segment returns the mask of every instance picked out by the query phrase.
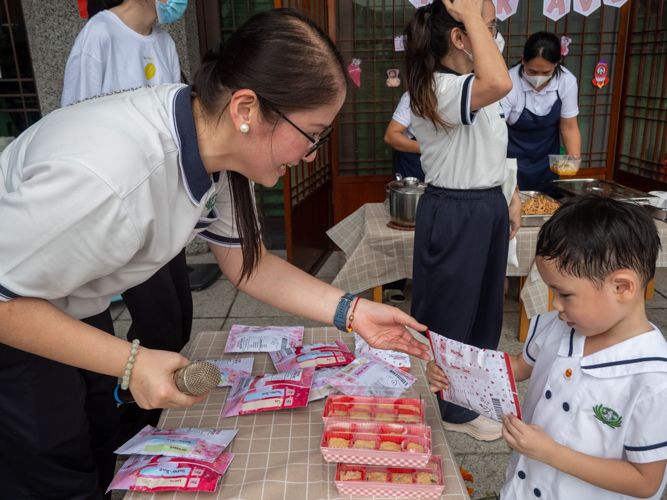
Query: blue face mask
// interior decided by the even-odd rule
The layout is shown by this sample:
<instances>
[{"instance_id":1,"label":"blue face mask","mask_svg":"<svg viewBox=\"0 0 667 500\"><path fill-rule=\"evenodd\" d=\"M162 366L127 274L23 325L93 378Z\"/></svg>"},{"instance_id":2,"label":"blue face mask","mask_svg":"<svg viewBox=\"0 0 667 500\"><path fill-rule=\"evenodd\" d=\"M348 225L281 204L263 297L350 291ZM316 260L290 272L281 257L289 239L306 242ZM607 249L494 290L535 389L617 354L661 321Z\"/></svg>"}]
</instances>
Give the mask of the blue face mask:
<instances>
[{"instance_id":1,"label":"blue face mask","mask_svg":"<svg viewBox=\"0 0 667 500\"><path fill-rule=\"evenodd\" d=\"M166 4L156 0L156 7L158 19L158 22L162 24L172 23L181 18L187 7L187 0L167 0Z\"/></svg>"}]
</instances>

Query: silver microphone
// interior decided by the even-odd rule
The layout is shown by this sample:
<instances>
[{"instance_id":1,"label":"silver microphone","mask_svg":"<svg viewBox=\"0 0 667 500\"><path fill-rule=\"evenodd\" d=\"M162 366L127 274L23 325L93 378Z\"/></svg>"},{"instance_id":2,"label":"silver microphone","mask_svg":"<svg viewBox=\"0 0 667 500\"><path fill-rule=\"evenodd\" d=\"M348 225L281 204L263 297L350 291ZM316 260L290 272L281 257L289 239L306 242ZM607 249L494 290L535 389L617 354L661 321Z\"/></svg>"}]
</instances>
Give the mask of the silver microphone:
<instances>
[{"instance_id":1,"label":"silver microphone","mask_svg":"<svg viewBox=\"0 0 667 500\"><path fill-rule=\"evenodd\" d=\"M221 377L220 370L214 363L208 362L194 362L174 372L173 379L179 391L187 395L201 395L215 388L220 383ZM114 391L114 397L119 404L132 403L134 399L129 389L124 390L118 385Z\"/></svg>"}]
</instances>

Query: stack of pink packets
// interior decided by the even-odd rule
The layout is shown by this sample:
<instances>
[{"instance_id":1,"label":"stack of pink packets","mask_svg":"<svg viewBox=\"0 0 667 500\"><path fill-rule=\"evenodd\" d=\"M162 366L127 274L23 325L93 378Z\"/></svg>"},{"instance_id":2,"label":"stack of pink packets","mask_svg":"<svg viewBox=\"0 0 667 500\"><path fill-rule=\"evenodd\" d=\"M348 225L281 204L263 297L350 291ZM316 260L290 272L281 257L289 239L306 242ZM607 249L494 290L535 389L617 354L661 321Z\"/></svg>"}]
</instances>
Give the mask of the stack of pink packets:
<instances>
[{"instance_id":1,"label":"stack of pink packets","mask_svg":"<svg viewBox=\"0 0 667 500\"><path fill-rule=\"evenodd\" d=\"M235 454L222 451L227 447L238 431L189 428L184 428L169 430L160 430L149 425L117 450L117 454L132 454L112 481L107 491L116 489L149 492L176 491L202 492L212 492L216 490L222 476L230 465Z\"/></svg>"}]
</instances>

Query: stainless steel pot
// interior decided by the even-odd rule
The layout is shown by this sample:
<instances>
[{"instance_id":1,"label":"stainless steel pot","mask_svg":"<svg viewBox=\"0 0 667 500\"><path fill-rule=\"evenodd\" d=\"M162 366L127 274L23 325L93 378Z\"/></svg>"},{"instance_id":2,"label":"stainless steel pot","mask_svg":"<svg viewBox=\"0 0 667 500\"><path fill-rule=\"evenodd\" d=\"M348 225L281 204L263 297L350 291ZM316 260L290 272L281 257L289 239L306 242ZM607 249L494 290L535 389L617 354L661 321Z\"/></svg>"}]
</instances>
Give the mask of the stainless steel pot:
<instances>
[{"instance_id":1,"label":"stainless steel pot","mask_svg":"<svg viewBox=\"0 0 667 500\"><path fill-rule=\"evenodd\" d=\"M408 177L404 178L399 174L395 174L396 179L385 186L386 191L389 202L389 211L391 220L394 224L406 227L415 227L417 207L420 196L423 194L426 184L422 183L415 177Z\"/></svg>"}]
</instances>

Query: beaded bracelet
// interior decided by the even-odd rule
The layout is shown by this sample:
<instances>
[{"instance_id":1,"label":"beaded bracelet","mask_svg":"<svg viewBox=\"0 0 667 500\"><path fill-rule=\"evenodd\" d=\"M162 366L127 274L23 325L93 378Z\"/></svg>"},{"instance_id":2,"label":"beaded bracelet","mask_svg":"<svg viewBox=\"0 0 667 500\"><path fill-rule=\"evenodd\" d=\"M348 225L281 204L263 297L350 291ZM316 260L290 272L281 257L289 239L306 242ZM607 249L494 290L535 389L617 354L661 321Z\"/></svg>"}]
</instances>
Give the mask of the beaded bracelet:
<instances>
[{"instance_id":1,"label":"beaded bracelet","mask_svg":"<svg viewBox=\"0 0 667 500\"><path fill-rule=\"evenodd\" d=\"M348 333L352 333L352 322L354 319L354 315L355 311L360 299L358 296L352 310L352 314L350 315L348 320L349 324L346 329Z\"/></svg>"},{"instance_id":2,"label":"beaded bracelet","mask_svg":"<svg viewBox=\"0 0 667 500\"><path fill-rule=\"evenodd\" d=\"M129 358L122 378L121 389L123 390L127 390L129 386L130 376L131 371L133 367L139 347L140 342L138 338L132 341L132 346Z\"/></svg>"}]
</instances>

